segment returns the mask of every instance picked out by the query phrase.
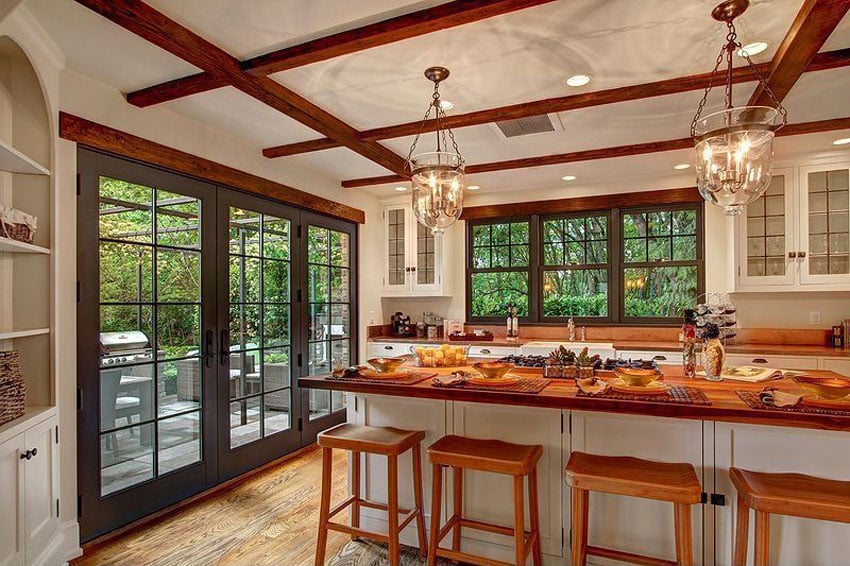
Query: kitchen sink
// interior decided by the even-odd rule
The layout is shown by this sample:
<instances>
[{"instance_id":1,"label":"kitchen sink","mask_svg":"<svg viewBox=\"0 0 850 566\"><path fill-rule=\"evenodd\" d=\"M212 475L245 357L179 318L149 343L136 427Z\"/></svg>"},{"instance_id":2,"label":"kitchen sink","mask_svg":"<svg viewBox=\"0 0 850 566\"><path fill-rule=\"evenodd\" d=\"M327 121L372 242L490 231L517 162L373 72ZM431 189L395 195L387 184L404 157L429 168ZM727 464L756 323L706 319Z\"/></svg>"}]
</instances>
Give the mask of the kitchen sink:
<instances>
[{"instance_id":1,"label":"kitchen sink","mask_svg":"<svg viewBox=\"0 0 850 566\"><path fill-rule=\"evenodd\" d=\"M545 355L562 346L577 353L586 347L591 356L597 354L604 359L609 358L614 358L616 353L612 342L552 341L533 341L521 345L521 353L524 355Z\"/></svg>"}]
</instances>

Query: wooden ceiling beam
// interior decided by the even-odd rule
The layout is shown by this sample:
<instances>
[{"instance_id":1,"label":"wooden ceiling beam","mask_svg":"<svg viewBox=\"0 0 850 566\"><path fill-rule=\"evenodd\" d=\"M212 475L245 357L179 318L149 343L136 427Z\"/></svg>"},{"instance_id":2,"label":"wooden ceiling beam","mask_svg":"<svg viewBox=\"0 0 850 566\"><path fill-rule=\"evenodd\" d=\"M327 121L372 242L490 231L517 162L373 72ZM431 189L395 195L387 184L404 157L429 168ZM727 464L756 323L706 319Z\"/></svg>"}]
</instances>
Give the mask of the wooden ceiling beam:
<instances>
[{"instance_id":1,"label":"wooden ceiling beam","mask_svg":"<svg viewBox=\"0 0 850 566\"><path fill-rule=\"evenodd\" d=\"M391 171L396 174L404 174L405 160L387 148L371 140L361 140L357 131L349 125L268 77L256 77L244 71L238 60L210 42L146 4L140 0L76 0L81 4L113 22L203 70L213 76L227 81L230 85L330 138Z\"/></svg>"},{"instance_id":2,"label":"wooden ceiling beam","mask_svg":"<svg viewBox=\"0 0 850 566\"><path fill-rule=\"evenodd\" d=\"M806 0L779 46L770 64L770 71L765 78L774 96L770 96L764 85L760 83L752 94L748 104L752 106L775 106L774 98L781 103L818 53L828 38L843 18L850 8L850 0Z\"/></svg>"},{"instance_id":3,"label":"wooden ceiling beam","mask_svg":"<svg viewBox=\"0 0 850 566\"><path fill-rule=\"evenodd\" d=\"M552 165L655 153L694 148L694 142L691 137L677 139L618 146L551 155L516 159L466 166L466 173L471 174L529 168ZM776 132L776 136L791 136L846 129L850 129L850 116L788 125ZM346 180L341 182L343 188L355 188L402 182L410 180L406 177L391 175L385 176Z\"/></svg>"},{"instance_id":4,"label":"wooden ceiling beam","mask_svg":"<svg viewBox=\"0 0 850 566\"><path fill-rule=\"evenodd\" d=\"M263 76L415 37L458 26L550 2L555 0L457 0L334 34L278 50L249 59L241 63L242 69L255 76ZM128 93L126 97L130 103L140 107L146 107L229 85L227 81L207 71Z\"/></svg>"},{"instance_id":5,"label":"wooden ceiling beam","mask_svg":"<svg viewBox=\"0 0 850 566\"><path fill-rule=\"evenodd\" d=\"M705 89L712 73L697 74L638 85L633 85L517 104L450 116L443 123L450 127L457 128L479 125L498 121L572 110ZM328 138L324 138L266 148L262 151L266 157L274 158L340 147L338 143ZM809 63L805 72L810 72L850 66L850 47L818 54ZM381 140L414 135L420 130L422 122L411 122L402 124L377 128L360 132L361 139ZM739 83L755 81L758 75L748 67L740 67L734 70L733 81ZM767 74L771 64L764 63L756 66L761 74ZM426 133L437 128L433 120L426 123Z\"/></svg>"}]
</instances>

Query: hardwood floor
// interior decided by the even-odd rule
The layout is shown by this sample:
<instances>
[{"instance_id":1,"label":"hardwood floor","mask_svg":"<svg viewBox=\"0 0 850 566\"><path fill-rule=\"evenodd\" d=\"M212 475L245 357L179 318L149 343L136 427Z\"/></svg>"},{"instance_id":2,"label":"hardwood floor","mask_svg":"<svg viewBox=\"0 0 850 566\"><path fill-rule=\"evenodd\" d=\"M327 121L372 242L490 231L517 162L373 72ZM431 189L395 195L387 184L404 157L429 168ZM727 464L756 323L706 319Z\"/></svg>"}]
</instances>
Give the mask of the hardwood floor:
<instances>
[{"instance_id":1,"label":"hardwood floor","mask_svg":"<svg viewBox=\"0 0 850 566\"><path fill-rule=\"evenodd\" d=\"M71 562L71 566L181 566L214 564L224 566L291 566L312 564L315 548L321 469L321 451L314 447L293 459L267 469L238 484L107 542L85 549L83 556ZM333 489L335 502L341 501L347 493L347 453L335 450ZM329 532L327 555L330 560L349 539L346 534ZM336 520L348 520L345 511Z\"/></svg>"}]
</instances>

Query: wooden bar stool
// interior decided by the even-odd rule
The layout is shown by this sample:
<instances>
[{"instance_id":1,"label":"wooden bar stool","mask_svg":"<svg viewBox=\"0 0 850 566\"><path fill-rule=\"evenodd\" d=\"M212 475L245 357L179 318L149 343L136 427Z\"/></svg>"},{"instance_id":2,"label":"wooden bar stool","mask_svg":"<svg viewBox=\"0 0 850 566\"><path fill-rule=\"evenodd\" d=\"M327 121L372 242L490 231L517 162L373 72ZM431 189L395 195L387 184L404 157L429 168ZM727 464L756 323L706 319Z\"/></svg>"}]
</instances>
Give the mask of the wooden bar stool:
<instances>
[{"instance_id":1,"label":"wooden bar stool","mask_svg":"<svg viewBox=\"0 0 850 566\"><path fill-rule=\"evenodd\" d=\"M572 488L572 566L584 566L588 555L592 555L639 564L690 566L693 562L691 506L701 502L701 486L693 466L686 463L663 463L628 457L615 457L594 455L580 452L573 452L566 467L567 478ZM673 562L612 549L588 545L588 508L590 491L668 501L674 504L676 550L677 561Z\"/></svg>"},{"instance_id":2,"label":"wooden bar stool","mask_svg":"<svg viewBox=\"0 0 850 566\"><path fill-rule=\"evenodd\" d=\"M315 565L320 566L324 564L328 531L332 530L350 534L352 538L361 537L388 543L390 564L397 566L400 562L400 551L399 534L412 520L416 518L420 553L424 556L428 550L423 510L421 443L425 436L424 431L410 431L387 427L374 427L352 424L343 424L318 434L317 442L323 453L321 502ZM388 504L383 504L360 498L360 453L378 454L388 457ZM352 451L352 496L331 510L332 452L334 448ZM413 466L414 496L415 507L411 510L400 509L398 505L398 456L412 448ZM371 508L388 511L388 534L370 532L360 529L360 507ZM329 520L348 506L352 508L350 526ZM399 514L404 514L403 520L399 521Z\"/></svg>"},{"instance_id":3,"label":"wooden bar stool","mask_svg":"<svg viewBox=\"0 0 850 566\"><path fill-rule=\"evenodd\" d=\"M737 566L744 566L746 562L748 538L749 509L755 510L754 561L756 566L767 566L769 562L769 519L771 514L775 514L813 519L850 523L850 482L825 479L801 474L755 472L732 467L729 471L731 480L737 491L737 520L733 564Z\"/></svg>"},{"instance_id":4,"label":"wooden bar stool","mask_svg":"<svg viewBox=\"0 0 850 566\"><path fill-rule=\"evenodd\" d=\"M516 565L524 565L530 552L535 566L539 566L542 561L540 543L537 486L537 464L543 453L543 447L539 445L518 445L495 440L474 439L450 435L440 439L428 448L428 455L433 467L433 485L431 499L431 529L428 556L428 566L434 566L440 557L471 564L494 566L511 564L460 552L461 528L465 527L515 537ZM514 479L514 524L513 528L463 518L463 469L512 475ZM452 467L454 475L453 514L444 526L440 529L441 500L443 473L444 467ZM524 528L524 476L528 476L530 532L526 535ZM439 548L439 544L451 531L452 535L452 550Z\"/></svg>"}]
</instances>

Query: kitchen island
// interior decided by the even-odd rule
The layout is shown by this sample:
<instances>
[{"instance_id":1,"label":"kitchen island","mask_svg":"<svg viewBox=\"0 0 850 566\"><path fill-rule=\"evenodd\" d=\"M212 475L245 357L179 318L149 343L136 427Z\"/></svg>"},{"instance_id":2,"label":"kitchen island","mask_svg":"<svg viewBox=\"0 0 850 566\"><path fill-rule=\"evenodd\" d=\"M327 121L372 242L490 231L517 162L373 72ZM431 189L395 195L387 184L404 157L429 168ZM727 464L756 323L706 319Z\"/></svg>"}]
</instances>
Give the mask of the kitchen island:
<instances>
[{"instance_id":1,"label":"kitchen island","mask_svg":"<svg viewBox=\"0 0 850 566\"><path fill-rule=\"evenodd\" d=\"M764 471L792 471L850 481L850 416L751 409L734 392L760 390L765 385L683 379L680 366L662 366L667 384L700 388L711 405L684 405L646 401L627 401L578 396L573 381L556 380L538 394L485 392L433 387L428 380L410 386L341 381L317 376L298 380L301 387L346 391L349 421L363 424L426 430L425 447L446 433L545 446L540 466L541 538L545 564L566 564L569 560L569 491L563 482L563 468L572 450L612 455L628 455L662 461L689 462L695 466L706 494L706 504L693 508L695 562L705 564L731 564L735 493L728 478L729 465ZM675 554L672 507L662 502L593 494L590 499L590 543L672 559ZM775 517L771 564L841 564L850 553L848 525L781 517ZM467 471L465 497L466 512L472 518L510 524L512 516L509 479ZM509 541L494 534L464 531L464 548L506 561L513 555ZM386 500L386 466L382 458L367 457L360 485L369 498ZM412 501L410 477L402 475L400 486L402 504ZM364 516L364 524L377 529L385 528L385 519L377 512ZM785 379L770 384L791 390L799 386ZM430 499L430 474L426 465L426 504ZM408 544L415 543L414 533L407 530L403 540ZM400 470L410 470L409 462L402 461ZM443 510L451 506L444 492ZM591 563L612 564L597 557ZM528 376L540 370L521 370ZM816 375L832 375L824 371L812 371Z\"/></svg>"}]
</instances>

